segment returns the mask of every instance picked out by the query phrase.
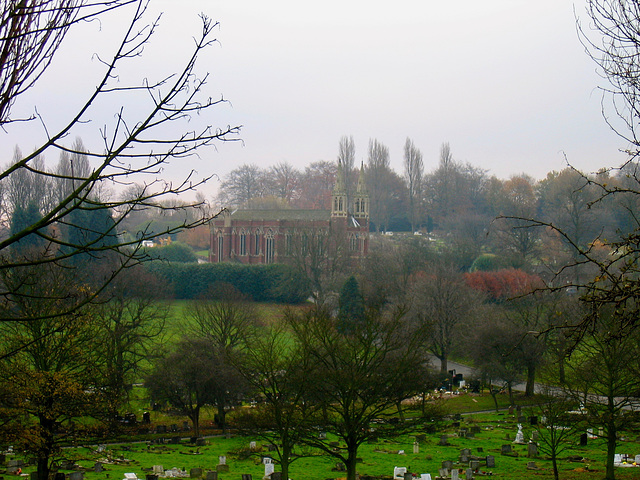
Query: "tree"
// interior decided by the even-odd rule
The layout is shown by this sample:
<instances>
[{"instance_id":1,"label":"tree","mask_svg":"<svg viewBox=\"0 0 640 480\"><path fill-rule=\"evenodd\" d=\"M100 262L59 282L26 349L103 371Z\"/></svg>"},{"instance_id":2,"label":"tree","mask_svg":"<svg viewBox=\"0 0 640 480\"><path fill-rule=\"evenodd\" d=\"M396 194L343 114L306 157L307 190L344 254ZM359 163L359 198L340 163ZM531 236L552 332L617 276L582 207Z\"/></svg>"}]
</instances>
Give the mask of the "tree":
<instances>
[{"instance_id":1,"label":"tree","mask_svg":"<svg viewBox=\"0 0 640 480\"><path fill-rule=\"evenodd\" d=\"M102 242L80 245L70 242L69 237L59 234L62 225L77 226L71 213L79 209L110 212L115 220L115 227L132 212L150 207L164 209L161 200L196 188L208 179L192 180L193 172L186 174L184 181L174 182L161 180L157 176L171 159L184 159L219 140L234 140L238 127L217 128L200 122L208 115L198 115L213 109L225 100L207 99L205 88L208 76L198 73L198 58L211 43L216 24L202 15L202 29L182 69L159 79L142 77L139 84L125 84L117 73L123 64L140 56L158 26L158 21L146 22L146 0L84 1L51 0L34 2L10 0L0 9L0 123L6 128L9 124L26 128L31 125L39 129L46 119L37 124L10 117L12 109L20 105L25 91L40 80L65 40L67 32L82 20L101 18L117 8L119 15L130 12L130 22L112 57L100 59L104 72L77 111L57 130L49 128L46 140L29 155L17 154L15 160L0 171L0 182L9 186L16 180L29 177L32 185L66 184L65 196L44 195L37 199L41 215L25 226L0 240L0 269L27 268L35 263L58 263L76 255L109 250L120 256L120 261L112 263L112 273L102 279L107 283L121 270L144 259L144 253L139 250L140 241L155 236L143 229L132 233L132 240L125 241L120 238L108 247ZM96 131L97 142L91 137L90 145L103 144L98 148L87 150L81 144L65 145L65 139L73 136L91 120L102 122L96 115L99 102L116 106L113 122ZM47 245L47 254L28 259L8 256L9 248L33 233ZM47 170L42 158L62 151L79 161L86 157L91 165L90 170L75 168ZM103 201L96 196L104 184L128 186L138 179L141 187L116 200ZM194 220L182 224L181 228L205 224L208 218L201 210ZM16 296L4 284L0 294L5 300ZM196 201L183 206L183 210L198 211L202 205ZM54 314L65 315L80 307L79 303L67 303L68 311ZM135 112L116 105L135 104Z\"/></svg>"},{"instance_id":2,"label":"tree","mask_svg":"<svg viewBox=\"0 0 640 480\"><path fill-rule=\"evenodd\" d=\"M329 209L331 200L332 191L336 181L337 169L336 162L318 161L308 165L301 177L300 182L300 193L299 197L293 204L299 208L308 209Z\"/></svg>"},{"instance_id":3,"label":"tree","mask_svg":"<svg viewBox=\"0 0 640 480\"><path fill-rule=\"evenodd\" d=\"M352 177L355 170L355 144L352 136L342 136L339 142L338 163L338 168L342 170L342 177L345 183L346 195L347 209L350 213L352 210L351 202L352 200Z\"/></svg>"},{"instance_id":4,"label":"tree","mask_svg":"<svg viewBox=\"0 0 640 480\"><path fill-rule=\"evenodd\" d=\"M94 353L100 372L101 382L109 400L111 419L114 420L119 408L128 400L132 384L143 377L143 366L157 358L156 348L161 341L166 319L169 312L169 306L163 302L158 302L165 287L160 280L140 266L124 271L101 294L100 302L92 310L94 323L96 348Z\"/></svg>"},{"instance_id":5,"label":"tree","mask_svg":"<svg viewBox=\"0 0 640 480\"><path fill-rule=\"evenodd\" d=\"M242 429L260 437L275 446L275 454L278 458L283 478L289 478L289 470L292 462L299 458L301 442L308 426L306 420L313 406L305 401L310 379L308 375L311 370L310 357L304 355L299 344L291 342L290 332L284 329L282 325L274 325L257 338L236 365L249 385L251 394L257 397L258 404L253 409L244 409L235 419Z\"/></svg>"},{"instance_id":6,"label":"tree","mask_svg":"<svg viewBox=\"0 0 640 480\"><path fill-rule=\"evenodd\" d=\"M416 428L416 424L409 421L396 423L390 420L392 407L396 407L399 399L408 399L421 392L423 373L422 366L428 362L420 345L422 341L422 330L408 328L400 310L384 316L374 311L368 311L362 324L352 334L344 335L339 332L335 321L325 310L316 308L306 311L301 317L289 316L288 321L294 332L294 337L315 369L309 374L308 402L318 406L318 415L309 419L328 433L336 436L343 443L338 449L329 444L331 440L320 437L317 429L310 430L305 442L340 460L346 465L347 480L355 480L358 447L368 440ZM377 424L372 428L375 419Z\"/></svg>"},{"instance_id":7,"label":"tree","mask_svg":"<svg viewBox=\"0 0 640 480\"><path fill-rule=\"evenodd\" d=\"M250 165L245 164L233 170L227 174L220 186L219 193L219 200L223 205L250 208L252 207L252 202L264 194L265 181L265 177L264 173L260 167L254 164Z\"/></svg>"},{"instance_id":8,"label":"tree","mask_svg":"<svg viewBox=\"0 0 640 480\"><path fill-rule=\"evenodd\" d=\"M365 314L365 310L364 299L360 291L359 285L354 276L350 276L341 288L339 298L338 324L337 325L338 331L344 334L352 333L356 331L364 320Z\"/></svg>"},{"instance_id":9,"label":"tree","mask_svg":"<svg viewBox=\"0 0 640 480\"><path fill-rule=\"evenodd\" d=\"M462 276L449 263L433 263L428 271L418 273L411 287L411 310L414 321L429 331L427 347L440 361L440 371L444 374L448 372L447 361L457 344L459 325L473 317L481 302L481 296L466 285Z\"/></svg>"},{"instance_id":10,"label":"tree","mask_svg":"<svg viewBox=\"0 0 640 480\"><path fill-rule=\"evenodd\" d=\"M299 192L300 172L287 162L281 162L269 168L266 177L266 193L284 201L286 205L291 204L298 196Z\"/></svg>"},{"instance_id":11,"label":"tree","mask_svg":"<svg viewBox=\"0 0 640 480\"><path fill-rule=\"evenodd\" d=\"M36 457L38 477L48 479L62 443L70 436L70 420L91 417L101 419L107 411L107 397L103 394L100 371L95 360L96 333L93 314L88 309L76 310L73 315L66 314L76 297L88 296L87 287L80 284L71 270L48 263L15 270L0 270L3 285L17 293L10 304L2 304L2 309L10 308L10 313L3 312L3 318L11 317L13 321L0 323L0 333L4 341L0 353L0 388L10 401L4 403L2 423L9 424L1 431L4 441L16 442Z\"/></svg>"},{"instance_id":12,"label":"tree","mask_svg":"<svg viewBox=\"0 0 640 480\"><path fill-rule=\"evenodd\" d=\"M602 305L597 311L590 330L577 345L568 364L567 381L565 385L565 393L575 402L583 406L587 423L604 427L604 439L607 445L606 474L605 479L615 480L614 457L620 431L626 423L625 409L636 400L639 390L634 378L640 373L637 360L640 353L640 337L636 326L630 326L619 317L620 312L608 305Z\"/></svg>"},{"instance_id":13,"label":"tree","mask_svg":"<svg viewBox=\"0 0 640 480\"><path fill-rule=\"evenodd\" d=\"M177 343L174 351L165 357L156 361L152 371L146 378L145 383L154 401L165 401L191 420L196 437L200 435L200 411L206 405L212 402L212 395L218 375L217 366L211 355L210 346L202 340L184 339Z\"/></svg>"},{"instance_id":14,"label":"tree","mask_svg":"<svg viewBox=\"0 0 640 480\"><path fill-rule=\"evenodd\" d=\"M412 232L416 231L417 224L419 215L418 214L422 192L423 172L423 163L422 154L408 137L404 147L404 169L405 181L408 189L409 207L409 214Z\"/></svg>"}]
</instances>

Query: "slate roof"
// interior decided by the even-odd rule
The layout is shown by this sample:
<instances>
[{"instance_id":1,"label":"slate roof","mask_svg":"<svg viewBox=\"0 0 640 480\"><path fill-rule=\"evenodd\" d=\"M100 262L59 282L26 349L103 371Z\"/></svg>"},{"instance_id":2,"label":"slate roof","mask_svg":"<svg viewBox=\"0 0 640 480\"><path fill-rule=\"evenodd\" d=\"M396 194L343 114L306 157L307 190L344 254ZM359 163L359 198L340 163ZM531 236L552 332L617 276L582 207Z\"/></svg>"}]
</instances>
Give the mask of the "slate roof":
<instances>
[{"instance_id":1,"label":"slate roof","mask_svg":"<svg viewBox=\"0 0 640 480\"><path fill-rule=\"evenodd\" d=\"M231 219L236 220L271 221L281 220L290 221L328 221L332 213L328 210L305 210L293 209L289 210L285 209L274 209L272 210L236 210L231 212Z\"/></svg>"}]
</instances>

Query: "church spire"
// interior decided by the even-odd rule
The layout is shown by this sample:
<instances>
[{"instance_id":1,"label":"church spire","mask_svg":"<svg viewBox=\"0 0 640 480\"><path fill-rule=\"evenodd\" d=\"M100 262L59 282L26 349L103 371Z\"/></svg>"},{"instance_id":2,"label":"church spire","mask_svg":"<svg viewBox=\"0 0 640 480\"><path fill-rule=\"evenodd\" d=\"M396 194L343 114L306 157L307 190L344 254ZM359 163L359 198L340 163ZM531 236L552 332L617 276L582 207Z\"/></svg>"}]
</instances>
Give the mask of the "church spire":
<instances>
[{"instance_id":1,"label":"church spire","mask_svg":"<svg viewBox=\"0 0 640 480\"><path fill-rule=\"evenodd\" d=\"M342 162L338 160L336 183L333 190L332 199L332 204L331 217L346 217L348 209L347 202L347 195L344 177L343 175Z\"/></svg>"},{"instance_id":2,"label":"church spire","mask_svg":"<svg viewBox=\"0 0 640 480\"><path fill-rule=\"evenodd\" d=\"M362 161L361 166L359 174L356 193L354 197L354 217L359 218L369 218L369 197L368 192L366 186L364 170L364 165Z\"/></svg>"}]
</instances>

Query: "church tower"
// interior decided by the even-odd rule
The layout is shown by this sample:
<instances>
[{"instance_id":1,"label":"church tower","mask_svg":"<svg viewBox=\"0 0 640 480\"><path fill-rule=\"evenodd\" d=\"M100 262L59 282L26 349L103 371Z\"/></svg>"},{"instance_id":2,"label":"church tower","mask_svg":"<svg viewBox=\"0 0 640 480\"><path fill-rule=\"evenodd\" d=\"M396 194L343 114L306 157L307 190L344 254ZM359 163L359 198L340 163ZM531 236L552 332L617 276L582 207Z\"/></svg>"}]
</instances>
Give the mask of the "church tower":
<instances>
[{"instance_id":1,"label":"church tower","mask_svg":"<svg viewBox=\"0 0 640 480\"><path fill-rule=\"evenodd\" d=\"M347 194L346 187L341 161L338 161L337 177L332 196L332 202L331 217L347 217L348 213L347 198Z\"/></svg>"},{"instance_id":2,"label":"church tower","mask_svg":"<svg viewBox=\"0 0 640 480\"><path fill-rule=\"evenodd\" d=\"M358 219L369 219L369 197L368 192L366 186L364 174L364 167L362 162L358 179L356 192L354 196L354 211L353 216Z\"/></svg>"}]
</instances>

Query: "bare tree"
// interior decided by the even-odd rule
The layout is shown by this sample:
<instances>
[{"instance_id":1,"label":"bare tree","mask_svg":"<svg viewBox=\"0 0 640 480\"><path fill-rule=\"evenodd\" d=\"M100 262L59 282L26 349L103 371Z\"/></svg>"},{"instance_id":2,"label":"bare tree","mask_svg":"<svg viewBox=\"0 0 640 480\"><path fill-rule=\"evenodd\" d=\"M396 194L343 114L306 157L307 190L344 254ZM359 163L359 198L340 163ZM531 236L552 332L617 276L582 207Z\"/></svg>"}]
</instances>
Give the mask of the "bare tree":
<instances>
[{"instance_id":1,"label":"bare tree","mask_svg":"<svg viewBox=\"0 0 640 480\"><path fill-rule=\"evenodd\" d=\"M177 183L161 179L163 167L172 160L183 161L214 142L236 139L238 127L217 128L206 124L194 127L195 118L208 118L205 114L225 100L208 97L206 91L208 75L199 73L198 60L203 51L214 42L215 22L202 14L202 27L181 69L159 78L141 78L139 83L123 84L118 72L122 64L140 57L159 24L158 19L147 21L147 0L84 1L80 0L9 0L0 8L0 123L5 126L14 121L10 116L11 108L18 105L23 93L39 80L53 60L68 31L80 21L98 17L115 9L131 15L128 26L111 59L98 57L104 68L103 74L77 111L56 131L47 131L47 140L29 155L18 154L12 163L0 171L0 183L12 183L14 178L31 176L35 183L66 183L68 191L49 205L44 202L38 204L38 214L33 216L30 222L0 238L0 270L26 268L35 264L62 263L79 254L90 254L110 251L117 254L111 273L104 278L103 286L122 269L146 258L139 248L141 240L154 236L143 229L133 233L126 242L116 235L120 222L132 212L152 207L163 209L162 199L196 189L210 178L195 179L193 170ZM66 227L75 226L72 213L78 210L89 212L105 211L114 218L113 228L97 234L117 238L117 242L94 241L77 246L61 233ZM77 144L70 147L64 142L97 114L97 104L116 105L113 123L95 131L102 147L89 150ZM69 155L69 160L87 158L91 169L74 168L60 171L46 169L40 159L53 153ZM45 249L27 256L12 247L29 235L36 235L46 244ZM96 195L105 183L127 191L123 197L106 201ZM204 224L209 217L201 212L171 231ZM0 298L10 304L18 293L0 285ZM182 210L198 211L203 205L197 201L181 206ZM137 95L142 102L131 113L125 106ZM136 190L126 189L135 182L140 185ZM72 310L79 307L78 303L68 306ZM4 319L11 308L4 308ZM46 129L46 120L41 118L40 122ZM96 295L101 291L99 285L94 291Z\"/></svg>"},{"instance_id":2,"label":"bare tree","mask_svg":"<svg viewBox=\"0 0 640 480\"><path fill-rule=\"evenodd\" d=\"M245 164L229 172L220 186L219 201L226 206L234 206L238 207L251 208L253 201L260 197L264 194L265 181L265 177L264 173L260 167L254 164L249 165Z\"/></svg>"},{"instance_id":3,"label":"bare tree","mask_svg":"<svg viewBox=\"0 0 640 480\"><path fill-rule=\"evenodd\" d=\"M350 203L352 199L352 177L355 170L355 144L352 136L342 136L339 142L338 165L342 170L342 173L345 184L347 203L347 210L352 211Z\"/></svg>"},{"instance_id":4,"label":"bare tree","mask_svg":"<svg viewBox=\"0 0 640 480\"><path fill-rule=\"evenodd\" d=\"M420 201L422 189L423 165L422 153L417 148L409 138L407 137L404 148L404 168L405 180L408 188L409 204L409 213L412 231L415 231L418 220L418 210L420 206Z\"/></svg>"}]
</instances>

